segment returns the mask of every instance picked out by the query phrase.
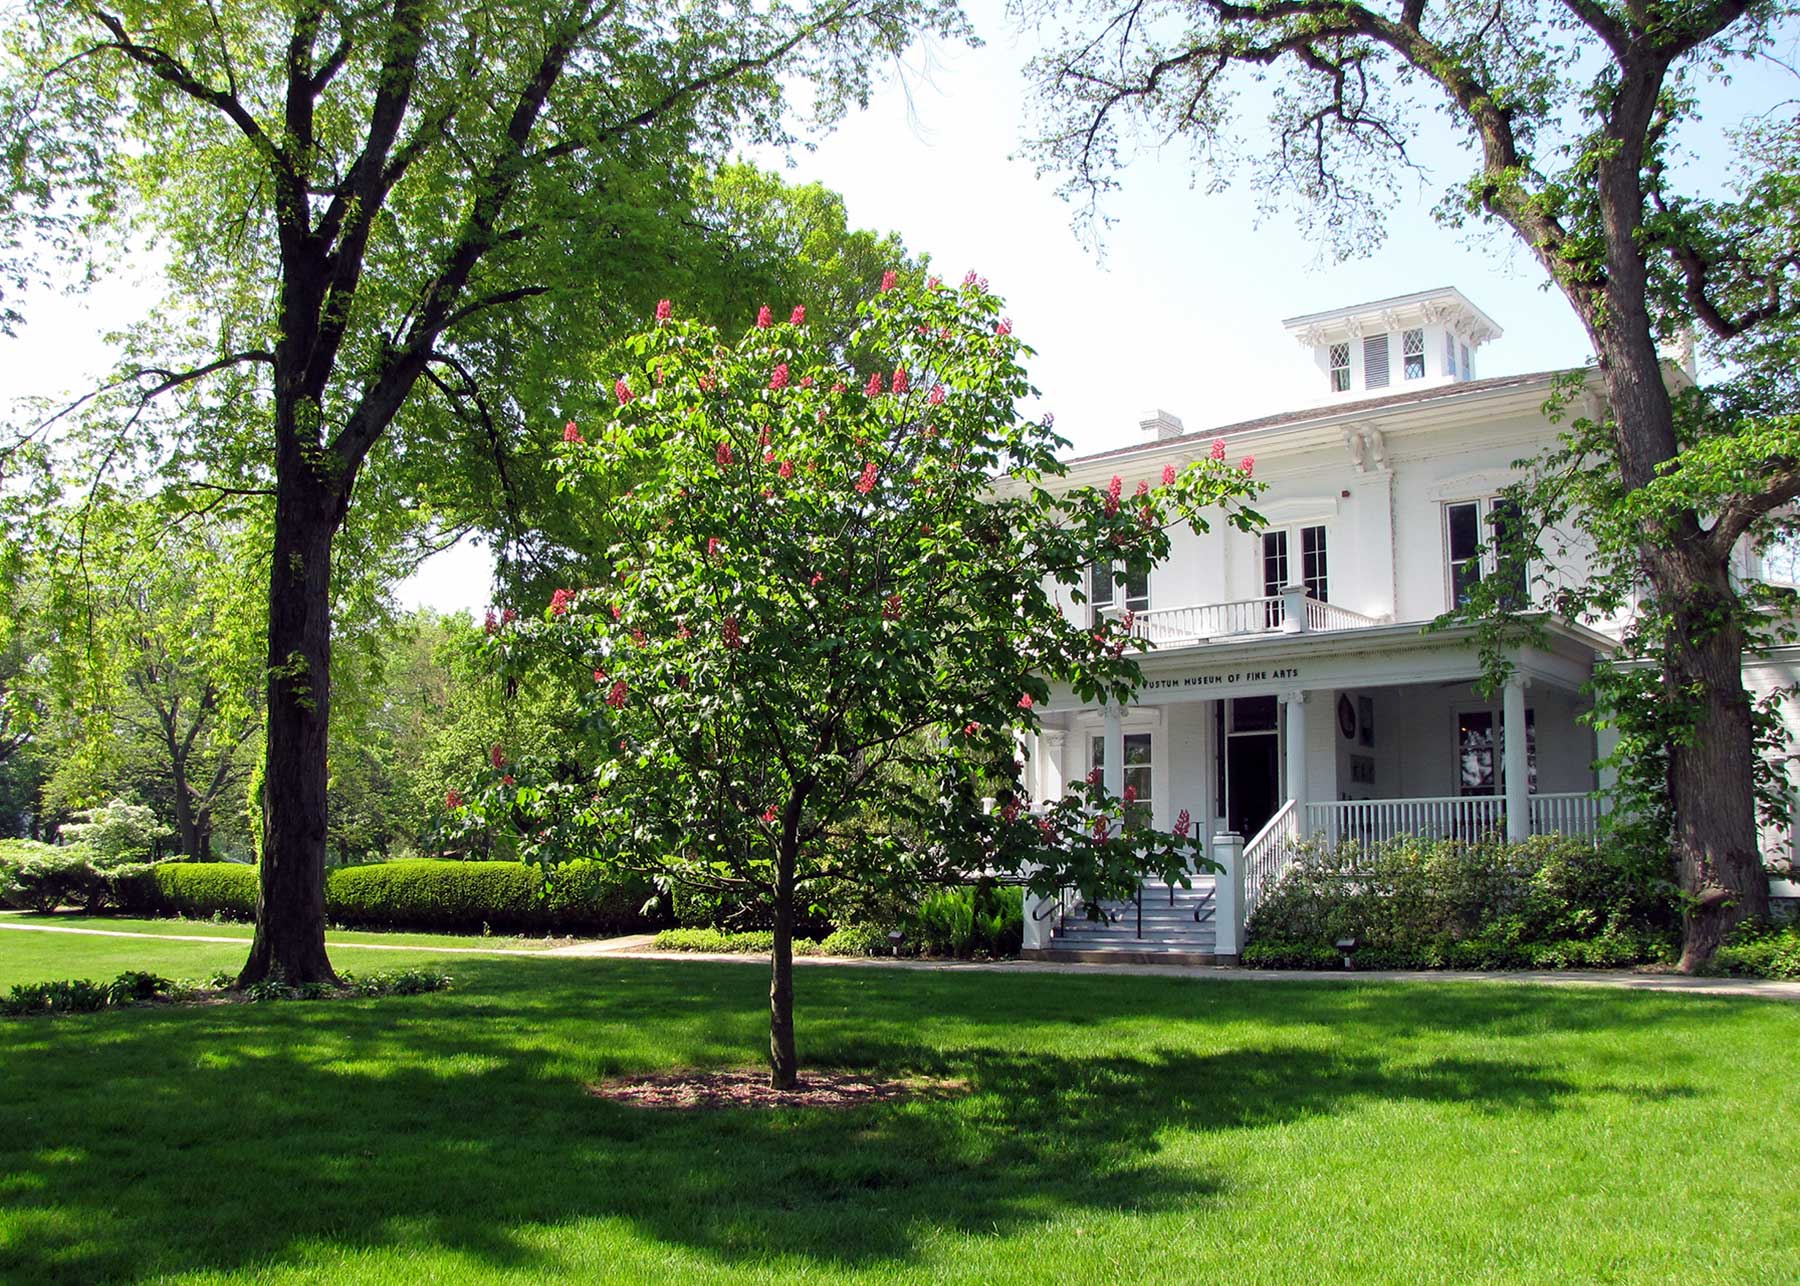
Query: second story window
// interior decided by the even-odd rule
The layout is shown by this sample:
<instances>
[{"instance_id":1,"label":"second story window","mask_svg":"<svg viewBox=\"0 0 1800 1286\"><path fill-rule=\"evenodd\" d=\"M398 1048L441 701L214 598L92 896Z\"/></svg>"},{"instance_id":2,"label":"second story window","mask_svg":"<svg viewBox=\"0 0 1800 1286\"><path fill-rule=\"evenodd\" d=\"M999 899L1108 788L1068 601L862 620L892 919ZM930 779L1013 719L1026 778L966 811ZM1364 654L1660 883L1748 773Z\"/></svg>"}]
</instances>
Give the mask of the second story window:
<instances>
[{"instance_id":1,"label":"second story window","mask_svg":"<svg viewBox=\"0 0 1800 1286\"><path fill-rule=\"evenodd\" d=\"M1524 560L1511 548L1521 516L1517 505L1505 499L1496 498L1453 503L1445 505L1446 554L1448 586L1451 607L1461 607L1468 603L1474 584L1497 574L1506 578L1502 590L1502 604L1511 607L1523 606L1527 598L1527 575Z\"/></svg>"},{"instance_id":2,"label":"second story window","mask_svg":"<svg viewBox=\"0 0 1800 1286\"><path fill-rule=\"evenodd\" d=\"M1385 333L1365 337L1363 344L1363 360L1366 389L1386 388L1390 382L1389 359L1389 336Z\"/></svg>"},{"instance_id":3,"label":"second story window","mask_svg":"<svg viewBox=\"0 0 1800 1286\"><path fill-rule=\"evenodd\" d=\"M1472 377L1472 370L1470 352L1467 344L1461 344L1460 349L1460 373L1462 381L1469 381Z\"/></svg>"},{"instance_id":4,"label":"second story window","mask_svg":"<svg viewBox=\"0 0 1800 1286\"><path fill-rule=\"evenodd\" d=\"M1351 385L1350 362L1350 350L1348 342L1329 345L1330 388L1333 393L1349 391Z\"/></svg>"},{"instance_id":5,"label":"second story window","mask_svg":"<svg viewBox=\"0 0 1800 1286\"><path fill-rule=\"evenodd\" d=\"M1422 379L1425 375L1424 329L1404 330L1402 347L1404 368L1404 378L1408 380Z\"/></svg>"},{"instance_id":6,"label":"second story window","mask_svg":"<svg viewBox=\"0 0 1800 1286\"><path fill-rule=\"evenodd\" d=\"M1089 584L1090 624L1098 624L1109 611L1124 610L1141 613L1149 609L1149 573L1132 573L1121 564L1096 564L1089 567Z\"/></svg>"},{"instance_id":7,"label":"second story window","mask_svg":"<svg viewBox=\"0 0 1800 1286\"><path fill-rule=\"evenodd\" d=\"M1456 342L1453 334L1446 332L1444 336L1444 353L1443 374L1450 379L1455 379L1457 374L1456 347Z\"/></svg>"},{"instance_id":8,"label":"second story window","mask_svg":"<svg viewBox=\"0 0 1800 1286\"><path fill-rule=\"evenodd\" d=\"M1265 605L1265 627L1276 628L1284 622L1284 606L1280 599L1283 591L1290 583L1303 585L1309 596L1322 602L1329 601L1329 586L1326 529L1323 525L1309 525L1294 530L1278 529L1265 531L1262 536L1262 556ZM1290 552L1297 546L1299 553L1299 578L1294 578Z\"/></svg>"}]
</instances>

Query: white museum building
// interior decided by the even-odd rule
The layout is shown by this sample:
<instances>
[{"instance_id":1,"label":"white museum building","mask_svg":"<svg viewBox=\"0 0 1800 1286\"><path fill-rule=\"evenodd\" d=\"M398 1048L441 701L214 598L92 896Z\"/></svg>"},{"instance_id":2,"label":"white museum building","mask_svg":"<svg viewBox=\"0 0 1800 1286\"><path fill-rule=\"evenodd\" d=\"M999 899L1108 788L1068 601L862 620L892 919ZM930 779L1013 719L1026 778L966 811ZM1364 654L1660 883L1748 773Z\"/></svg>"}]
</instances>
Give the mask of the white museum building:
<instances>
[{"instance_id":1,"label":"white museum building","mask_svg":"<svg viewBox=\"0 0 1800 1286\"><path fill-rule=\"evenodd\" d=\"M1093 705L1056 690L1027 749L1026 785L1035 799L1057 799L1065 783L1100 769L1111 792L1132 796L1166 830L1184 808L1229 873L1186 889L1158 885L1094 922L1057 900L1027 901L1027 955L1099 952L1233 959L1241 949L1244 918L1297 839L1378 841L1396 835L1593 834L1602 804L1595 764L1610 750L1579 717L1590 708L1583 684L1613 654L1619 621L1573 626L1547 618L1542 644L1518 649L1505 688L1489 697L1477 689L1482 664L1469 627L1424 631L1476 579L1495 574L1493 525L1503 487L1521 476L1518 464L1558 441L1543 407L1562 371L1478 379L1476 358L1502 329L1457 290L1445 287L1294 318L1283 323L1303 351L1295 366L1298 409L1195 433L1166 411L1143 420L1144 443L1069 461L1068 484L1103 486L1118 475L1127 490L1208 454L1221 438L1231 461L1254 455L1263 530L1174 531L1170 556L1140 580L1093 575L1085 604L1062 595L1071 619L1130 612L1145 681L1131 706ZM1753 693L1790 684L1800 668L1800 650L1746 665ZM1582 570L1574 566L1531 569L1534 596ZM1792 834L1765 835L1769 855L1785 862ZM1745 547L1738 574L1763 575L1759 559ZM1670 379L1691 378L1691 368L1671 360Z\"/></svg>"}]
</instances>

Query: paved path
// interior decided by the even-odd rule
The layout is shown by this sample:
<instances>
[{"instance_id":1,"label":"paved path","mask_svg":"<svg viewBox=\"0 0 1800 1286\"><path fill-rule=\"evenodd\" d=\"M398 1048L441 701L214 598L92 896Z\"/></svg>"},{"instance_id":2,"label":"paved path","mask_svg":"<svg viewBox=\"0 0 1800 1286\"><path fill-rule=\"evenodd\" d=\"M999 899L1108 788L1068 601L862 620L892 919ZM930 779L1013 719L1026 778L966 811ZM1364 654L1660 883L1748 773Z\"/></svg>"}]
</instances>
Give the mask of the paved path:
<instances>
[{"instance_id":1,"label":"paved path","mask_svg":"<svg viewBox=\"0 0 1800 1286\"><path fill-rule=\"evenodd\" d=\"M1440 983L1444 982L1613 988L1673 993L1756 997L1800 1002L1800 980L1699 977L1678 974L1599 971L1482 972L1470 971L1269 971L1229 966L1048 963L1029 961L988 962L804 956L795 958L796 965L929 971L1160 977L1241 982ZM464 947L327 941L331 950L362 949L539 958L603 958L767 967L766 955L657 951L650 948L653 935L637 934L575 943L557 948ZM214 935L164 934L7 922L0 918L0 931L48 932L163 941L179 941L246 945L249 939Z\"/></svg>"}]
</instances>

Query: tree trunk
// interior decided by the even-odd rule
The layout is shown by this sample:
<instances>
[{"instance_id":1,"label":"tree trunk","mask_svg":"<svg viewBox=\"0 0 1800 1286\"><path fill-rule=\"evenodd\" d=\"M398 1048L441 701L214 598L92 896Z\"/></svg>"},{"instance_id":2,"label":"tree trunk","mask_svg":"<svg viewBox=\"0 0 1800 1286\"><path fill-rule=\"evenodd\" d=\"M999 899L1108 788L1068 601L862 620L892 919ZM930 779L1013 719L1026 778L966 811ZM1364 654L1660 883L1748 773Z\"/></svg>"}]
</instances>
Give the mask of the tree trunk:
<instances>
[{"instance_id":1,"label":"tree trunk","mask_svg":"<svg viewBox=\"0 0 1800 1286\"><path fill-rule=\"evenodd\" d=\"M1669 748L1674 822L1674 853L1680 887L1690 900L1684 913L1683 972L1704 968L1732 928L1744 918L1766 919L1769 911L1767 878L1761 863L1755 809L1755 751L1752 706L1741 677L1742 631L1734 622L1721 627L1732 591L1726 568L1700 554L1669 560L1691 566L1665 570L1664 578L1684 584L1667 663L1670 698L1692 713L1690 738Z\"/></svg>"},{"instance_id":2,"label":"tree trunk","mask_svg":"<svg viewBox=\"0 0 1800 1286\"><path fill-rule=\"evenodd\" d=\"M785 840L779 862L775 890L774 923L770 996L770 1041L771 1087L780 1090L794 1089L798 1083L798 1067L794 1036L793 1011L793 976L794 883L795 859L789 844Z\"/></svg>"},{"instance_id":3,"label":"tree trunk","mask_svg":"<svg viewBox=\"0 0 1800 1286\"><path fill-rule=\"evenodd\" d=\"M1688 740L1670 746L1670 802L1674 820L1672 861L1680 888L1687 897L1681 970L1703 969L1733 925L1747 916L1767 917L1768 895L1757 842L1753 724L1750 700L1742 682L1743 630L1735 623L1736 597L1726 561L1708 551L1698 513L1685 510L1646 534L1640 558L1653 592L1672 623L1661 659L1671 706L1692 716ZM1678 452L1673 410L1640 292L1636 310L1616 305L1606 326L1590 327L1607 389L1622 479L1634 490L1648 485Z\"/></svg>"},{"instance_id":4,"label":"tree trunk","mask_svg":"<svg viewBox=\"0 0 1800 1286\"><path fill-rule=\"evenodd\" d=\"M316 480L305 467L278 470L269 624L268 714L261 873L254 942L238 981L241 986L276 975L289 984L338 981L326 953L324 885L327 802L327 746L330 700L330 562L332 541L346 506L337 490Z\"/></svg>"},{"instance_id":5,"label":"tree trunk","mask_svg":"<svg viewBox=\"0 0 1800 1286\"><path fill-rule=\"evenodd\" d=\"M188 782L186 761L178 746L171 745L171 771L177 834L180 852L191 860L204 860L199 835L199 829Z\"/></svg>"}]
</instances>

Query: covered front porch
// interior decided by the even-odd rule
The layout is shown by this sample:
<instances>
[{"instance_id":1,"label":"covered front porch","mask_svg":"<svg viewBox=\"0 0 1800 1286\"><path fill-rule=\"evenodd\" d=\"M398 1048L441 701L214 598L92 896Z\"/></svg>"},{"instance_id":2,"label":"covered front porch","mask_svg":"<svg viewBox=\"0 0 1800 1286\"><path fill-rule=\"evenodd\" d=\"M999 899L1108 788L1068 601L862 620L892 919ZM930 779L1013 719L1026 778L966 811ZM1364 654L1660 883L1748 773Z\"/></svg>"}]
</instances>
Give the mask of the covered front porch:
<instances>
[{"instance_id":1,"label":"covered front porch","mask_svg":"<svg viewBox=\"0 0 1800 1286\"><path fill-rule=\"evenodd\" d=\"M1039 733L1027 743L1027 786L1038 800L1058 798L1065 783L1098 771L1111 793L1128 798L1159 829L1171 829L1185 811L1193 832L1233 859L1243 891L1234 908L1221 890L1216 919L1219 954L1236 954L1229 914L1241 923L1301 841L1376 844L1401 836L1525 838L1535 834L1594 834L1598 821L1596 761L1603 749L1581 719L1589 707L1582 691L1605 641L1551 626L1541 646L1517 650L1509 680L1494 694L1480 690L1481 660L1466 629L1423 634L1420 625L1373 625L1328 632L1266 632L1157 648L1142 660L1145 683L1129 708L1052 699Z\"/></svg>"}]
</instances>

